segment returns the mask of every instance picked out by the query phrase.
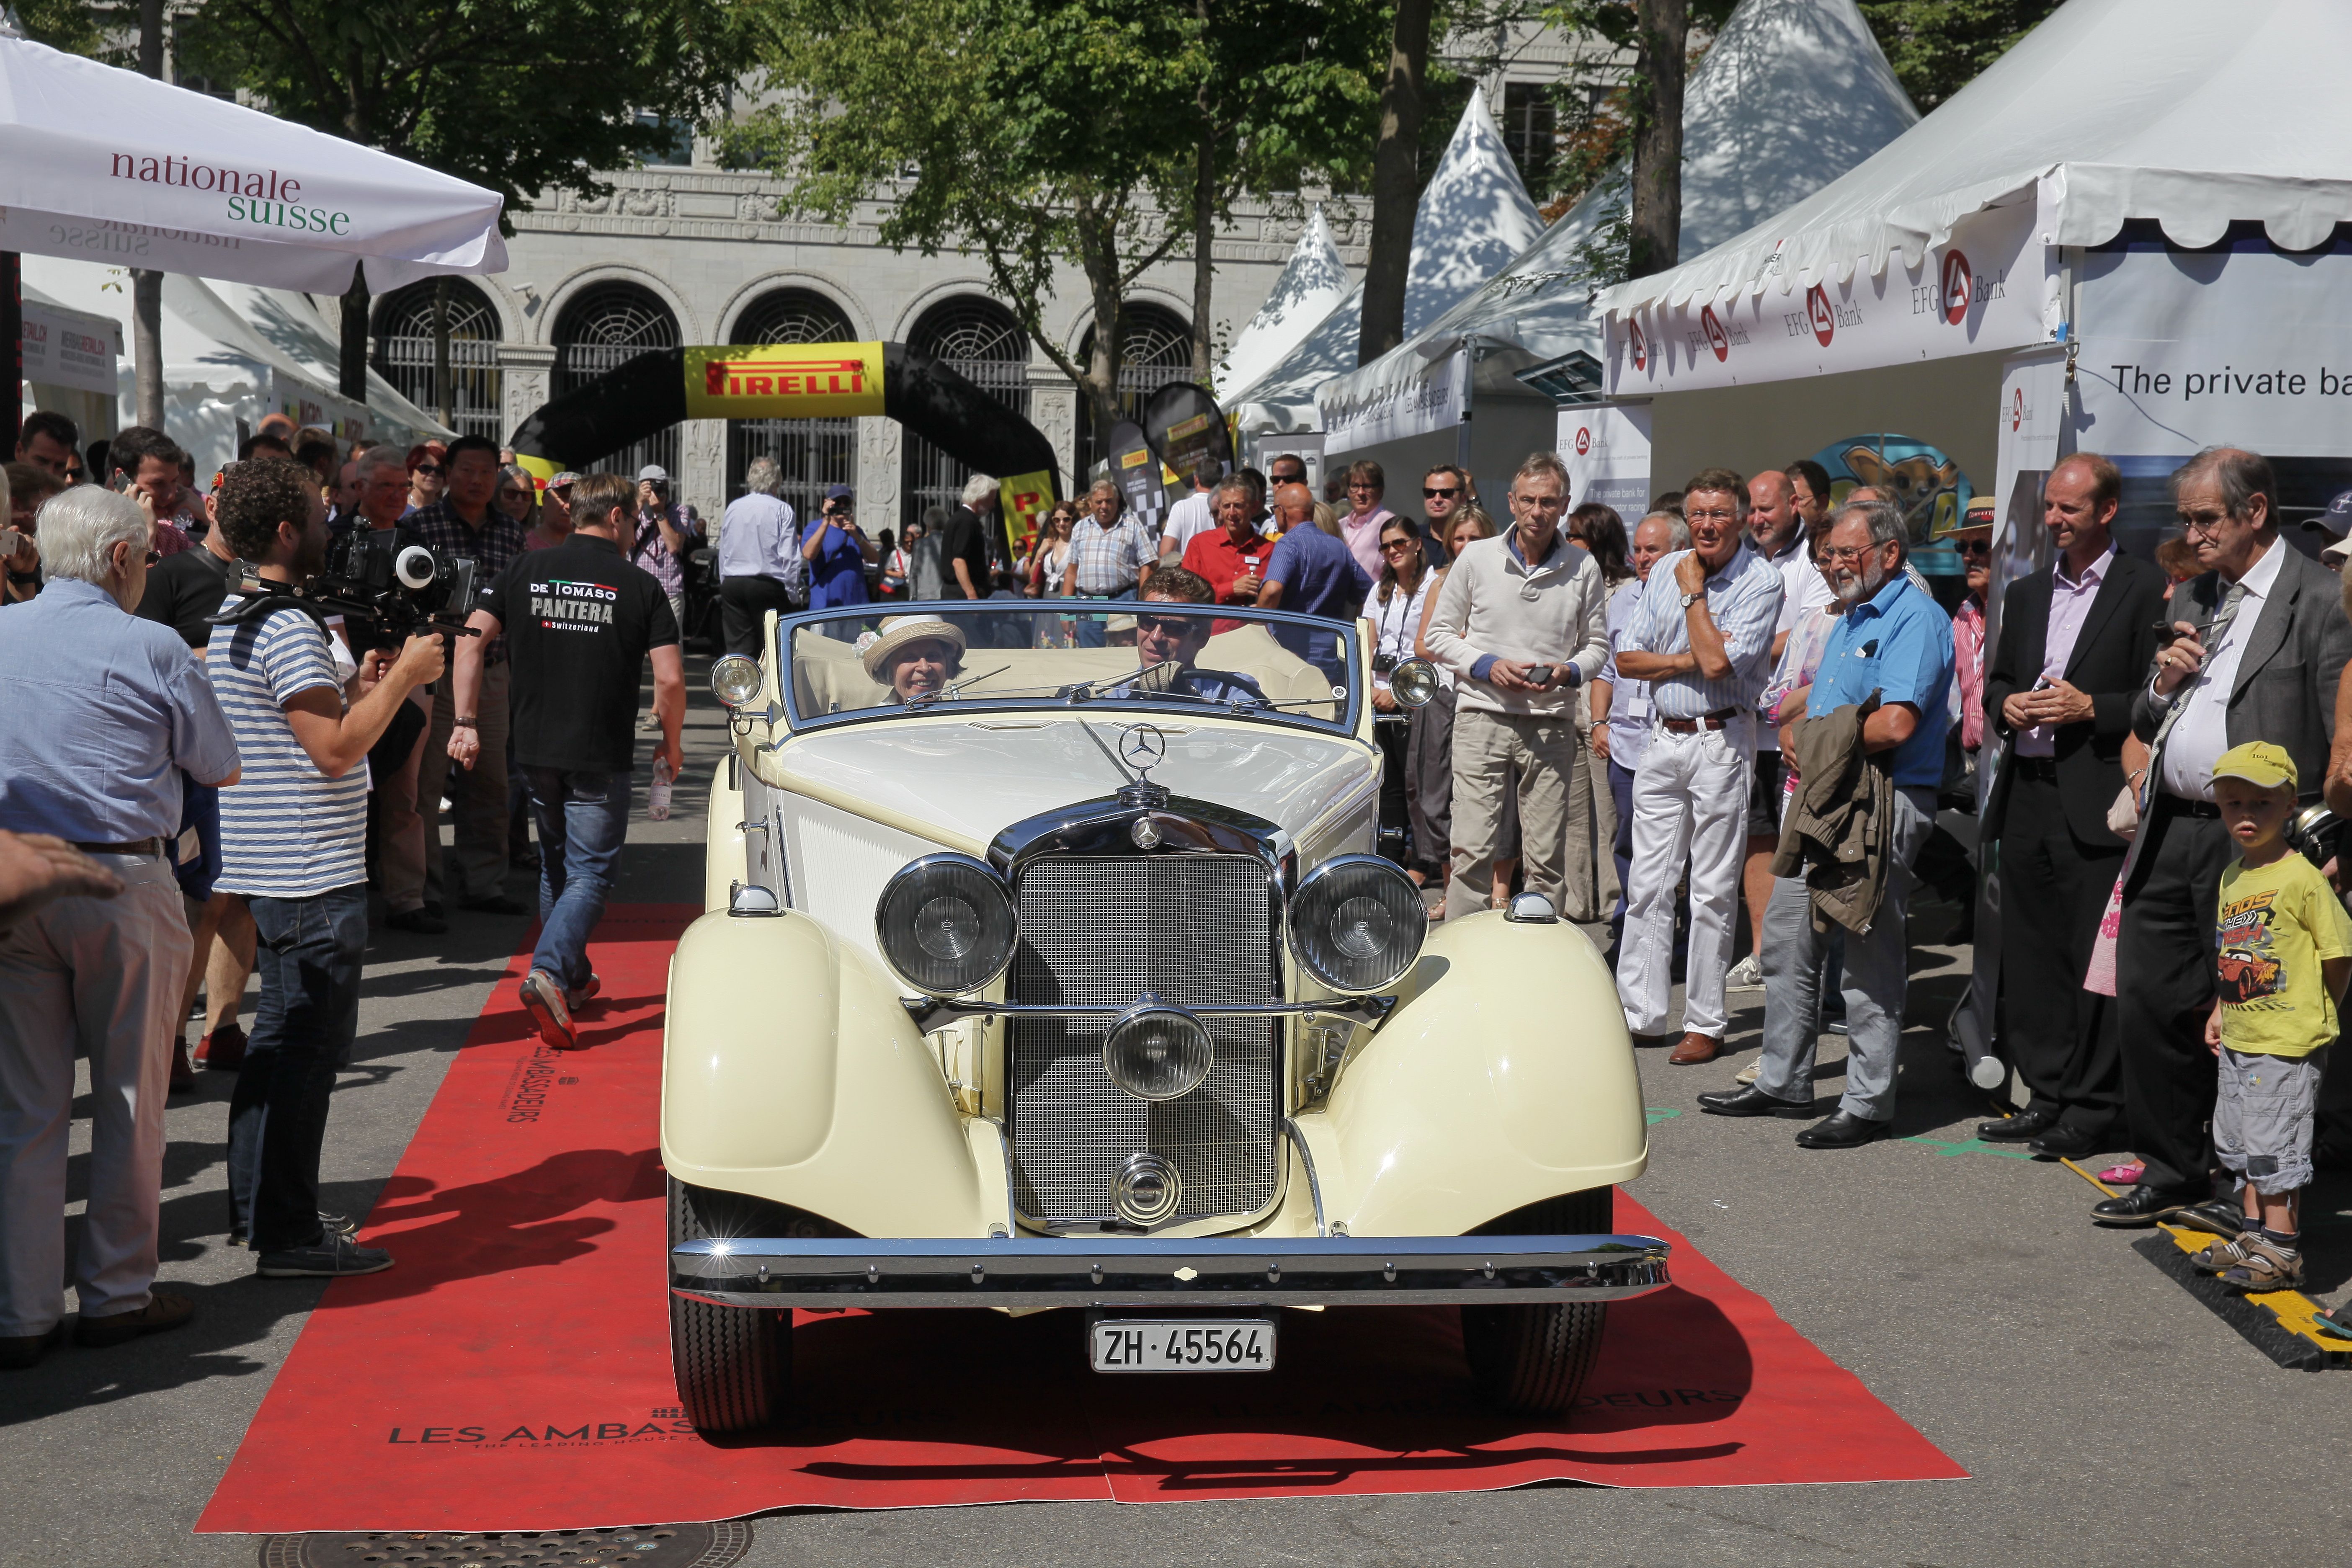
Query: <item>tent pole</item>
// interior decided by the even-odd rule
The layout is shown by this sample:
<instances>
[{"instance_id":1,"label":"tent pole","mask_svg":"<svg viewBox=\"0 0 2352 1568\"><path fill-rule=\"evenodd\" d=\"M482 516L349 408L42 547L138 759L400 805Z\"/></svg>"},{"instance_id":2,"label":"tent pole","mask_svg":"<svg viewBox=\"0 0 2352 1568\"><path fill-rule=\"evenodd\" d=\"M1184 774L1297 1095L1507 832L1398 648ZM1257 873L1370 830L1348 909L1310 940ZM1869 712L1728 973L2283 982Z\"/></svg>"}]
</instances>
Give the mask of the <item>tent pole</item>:
<instances>
[{"instance_id":1,"label":"tent pole","mask_svg":"<svg viewBox=\"0 0 2352 1568\"><path fill-rule=\"evenodd\" d=\"M0 252L0 342L5 342L7 357L5 427L7 432L6 452L15 453L21 432L23 397L21 257L16 252Z\"/></svg>"},{"instance_id":2,"label":"tent pole","mask_svg":"<svg viewBox=\"0 0 2352 1568\"><path fill-rule=\"evenodd\" d=\"M164 422L164 393L160 330L162 272L151 269L133 269L133 340L138 424L161 431ZM163 0L141 0L138 58L140 73L158 80L164 79L165 16Z\"/></svg>"}]
</instances>

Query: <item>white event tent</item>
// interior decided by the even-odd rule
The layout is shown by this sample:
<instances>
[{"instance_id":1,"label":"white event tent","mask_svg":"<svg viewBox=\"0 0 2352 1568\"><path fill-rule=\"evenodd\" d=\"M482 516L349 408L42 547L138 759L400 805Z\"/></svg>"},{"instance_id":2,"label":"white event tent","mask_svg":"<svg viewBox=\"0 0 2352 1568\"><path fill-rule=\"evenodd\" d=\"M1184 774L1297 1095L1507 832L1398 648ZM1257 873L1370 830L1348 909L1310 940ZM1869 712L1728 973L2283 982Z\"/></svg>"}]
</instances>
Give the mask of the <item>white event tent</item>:
<instances>
[{"instance_id":1,"label":"white event tent","mask_svg":"<svg viewBox=\"0 0 2352 1568\"><path fill-rule=\"evenodd\" d=\"M1408 275L1404 330L1411 336L1493 275L1541 235L1543 226L1482 95L1474 93L1417 205ZM1315 395L1323 383L1356 366L1363 291L1360 279L1276 365L1222 400L1234 414L1244 438L1318 429Z\"/></svg>"},{"instance_id":2,"label":"white event tent","mask_svg":"<svg viewBox=\"0 0 2352 1568\"><path fill-rule=\"evenodd\" d=\"M1349 280L1322 208L1318 204L1260 310L1240 333L1216 369L1213 388L1221 395L1250 384L1280 362L1347 295Z\"/></svg>"},{"instance_id":3,"label":"white event tent","mask_svg":"<svg viewBox=\"0 0 2352 1568\"><path fill-rule=\"evenodd\" d=\"M281 319L319 318L307 305L247 319L207 287L199 279L328 296L343 295L362 262L370 288L380 291L441 272L495 273L506 266L499 195L454 177L234 103L0 34L0 251L115 268L139 268L173 275L174 320L195 338L163 345L166 363L205 368L176 395L219 390L221 375L251 392L257 378L323 392L316 406L324 419L361 414L332 395L334 358L296 347ZM128 274L121 296L103 314L129 318ZM376 386L371 384L370 411L394 412ZM193 448L200 428L175 426L172 435ZM74 305L71 282L44 291Z\"/></svg>"},{"instance_id":4,"label":"white event tent","mask_svg":"<svg viewBox=\"0 0 2352 1568\"><path fill-rule=\"evenodd\" d=\"M201 479L235 454L240 421L249 431L272 412L354 436L362 426L380 440L410 441L450 434L370 370L368 407L360 409L338 395L332 331L302 294L167 274L163 279L162 331L166 429L194 458ZM128 318L131 284L126 268L33 255L23 261L27 295L84 318ZM128 358L120 358L106 394L111 417L92 422L87 409L66 408L90 437L108 433L136 421L135 377Z\"/></svg>"},{"instance_id":5,"label":"white event tent","mask_svg":"<svg viewBox=\"0 0 2352 1568\"><path fill-rule=\"evenodd\" d=\"M1454 459L1482 473L1552 442L1558 433L1549 390L1593 381L1601 348L1601 322L1592 303L1609 228L1626 211L1629 168L1622 162L1509 266L1386 356L1327 383L1320 395L1329 451L1361 450L1392 467ZM1679 254L1693 257L1807 196L1906 132L1919 119L1853 0L1742 0L1692 75L1685 100ZM1612 489L1606 480L1576 491L1623 507L1645 500ZM1437 383L1463 389L1458 399L1428 395Z\"/></svg>"},{"instance_id":6,"label":"white event tent","mask_svg":"<svg viewBox=\"0 0 2352 1568\"><path fill-rule=\"evenodd\" d=\"M2071 0L1976 79L1902 137L1802 202L1679 267L1604 293L1606 392L1649 412L1654 473L1668 486L1702 463L1766 467L1852 432L1898 430L1939 447L2004 508L1999 573L2029 569L2045 555L2035 500L2040 476L2065 450L2098 449L2124 469L2126 547L2143 551L2169 522L2161 481L2187 453L2220 440L2257 446L2278 463L2288 519L2352 485L2352 103L2336 79L2352 50L2352 8L2336 0Z\"/></svg>"}]
</instances>

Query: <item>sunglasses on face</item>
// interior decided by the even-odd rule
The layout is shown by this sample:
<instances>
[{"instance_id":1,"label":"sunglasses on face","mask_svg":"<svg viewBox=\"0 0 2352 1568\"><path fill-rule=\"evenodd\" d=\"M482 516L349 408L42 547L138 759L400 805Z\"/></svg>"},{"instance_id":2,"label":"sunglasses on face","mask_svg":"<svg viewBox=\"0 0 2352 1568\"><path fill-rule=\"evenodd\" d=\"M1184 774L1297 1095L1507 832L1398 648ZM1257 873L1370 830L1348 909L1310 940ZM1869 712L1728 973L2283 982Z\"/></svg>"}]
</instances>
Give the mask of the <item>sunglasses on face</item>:
<instances>
[{"instance_id":1,"label":"sunglasses on face","mask_svg":"<svg viewBox=\"0 0 2352 1568\"><path fill-rule=\"evenodd\" d=\"M1452 499L1459 494L1459 487L1424 487L1422 493L1425 499Z\"/></svg>"},{"instance_id":2,"label":"sunglasses on face","mask_svg":"<svg viewBox=\"0 0 2352 1568\"><path fill-rule=\"evenodd\" d=\"M1136 619L1139 631L1163 636L1182 636L1192 630L1197 623L1188 618L1143 616L1139 615Z\"/></svg>"},{"instance_id":3,"label":"sunglasses on face","mask_svg":"<svg viewBox=\"0 0 2352 1568\"><path fill-rule=\"evenodd\" d=\"M1380 548L1382 553L1404 552L1415 548L1415 542L1408 539L1392 540L1381 542Z\"/></svg>"},{"instance_id":4,"label":"sunglasses on face","mask_svg":"<svg viewBox=\"0 0 2352 1568\"><path fill-rule=\"evenodd\" d=\"M1978 540L1958 541L1955 547L1958 554L1964 557L1990 557L1991 551L1990 541Z\"/></svg>"},{"instance_id":5,"label":"sunglasses on face","mask_svg":"<svg viewBox=\"0 0 2352 1568\"><path fill-rule=\"evenodd\" d=\"M513 499L519 499L524 494L521 490L514 487L509 486L500 488L497 493L499 500Z\"/></svg>"},{"instance_id":6,"label":"sunglasses on face","mask_svg":"<svg viewBox=\"0 0 2352 1568\"><path fill-rule=\"evenodd\" d=\"M428 461L418 465L413 471L417 474L439 476L444 470L441 465Z\"/></svg>"}]
</instances>

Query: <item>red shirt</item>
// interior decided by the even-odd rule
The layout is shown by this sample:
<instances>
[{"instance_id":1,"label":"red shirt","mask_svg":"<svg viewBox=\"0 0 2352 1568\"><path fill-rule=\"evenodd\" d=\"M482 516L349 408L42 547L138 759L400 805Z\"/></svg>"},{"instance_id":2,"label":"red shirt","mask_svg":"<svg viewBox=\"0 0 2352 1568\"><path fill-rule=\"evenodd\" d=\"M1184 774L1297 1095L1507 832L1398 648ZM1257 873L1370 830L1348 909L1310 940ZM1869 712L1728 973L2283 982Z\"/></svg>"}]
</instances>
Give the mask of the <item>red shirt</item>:
<instances>
[{"instance_id":1,"label":"red shirt","mask_svg":"<svg viewBox=\"0 0 2352 1568\"><path fill-rule=\"evenodd\" d=\"M1255 534L1243 544L1234 545L1227 530L1221 526L1195 536L1187 546L1181 565L1203 578L1214 588L1218 604L1234 604L1231 587L1236 579L1247 574L1261 578L1274 551L1274 542ZM1213 626L1213 636L1234 630L1245 623L1232 618L1219 618Z\"/></svg>"}]
</instances>

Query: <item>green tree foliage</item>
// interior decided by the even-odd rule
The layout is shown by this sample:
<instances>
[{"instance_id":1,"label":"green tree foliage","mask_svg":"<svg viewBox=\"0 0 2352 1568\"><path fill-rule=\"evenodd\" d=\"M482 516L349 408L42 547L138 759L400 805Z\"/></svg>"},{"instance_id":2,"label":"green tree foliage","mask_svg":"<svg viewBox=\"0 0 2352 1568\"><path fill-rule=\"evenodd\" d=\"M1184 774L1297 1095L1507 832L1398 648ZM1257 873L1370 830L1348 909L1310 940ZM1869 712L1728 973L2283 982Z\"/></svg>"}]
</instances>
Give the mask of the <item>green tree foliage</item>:
<instances>
[{"instance_id":1,"label":"green tree foliage","mask_svg":"<svg viewBox=\"0 0 2352 1568\"><path fill-rule=\"evenodd\" d=\"M1283 5L1270 0L1139 6L1118 0L756 0L751 53L768 97L730 129L730 162L769 168L786 184L790 210L842 222L866 203L884 243L929 254L955 248L982 259L996 293L1107 425L1112 418L1124 333L1123 302L1143 271L1188 247L1240 191L1297 174L1334 155L1359 89L1348 79L1349 21L1360 16L1362 0ZM1085 365L1045 329L1045 310L1059 264L1082 272L1097 329Z\"/></svg>"},{"instance_id":2,"label":"green tree foliage","mask_svg":"<svg viewBox=\"0 0 2352 1568\"><path fill-rule=\"evenodd\" d=\"M115 65L131 65L136 47L110 37L97 10L84 0L16 0L12 6L26 37L63 51L100 59Z\"/></svg>"},{"instance_id":3,"label":"green tree foliage","mask_svg":"<svg viewBox=\"0 0 2352 1568\"><path fill-rule=\"evenodd\" d=\"M1933 110L1979 75L2056 8L2061 0L1861 0L1860 7L1901 84L1923 114Z\"/></svg>"}]
</instances>

